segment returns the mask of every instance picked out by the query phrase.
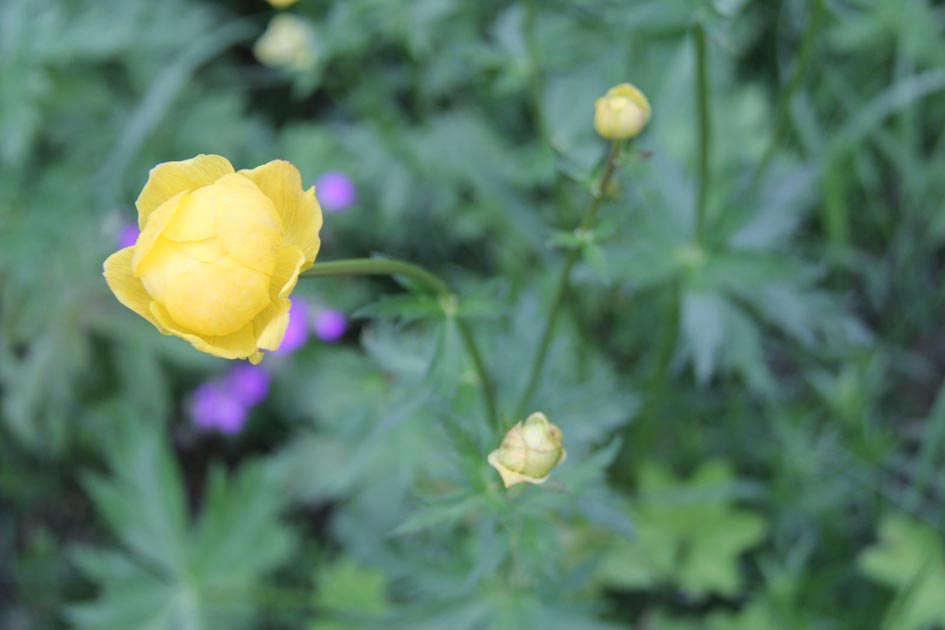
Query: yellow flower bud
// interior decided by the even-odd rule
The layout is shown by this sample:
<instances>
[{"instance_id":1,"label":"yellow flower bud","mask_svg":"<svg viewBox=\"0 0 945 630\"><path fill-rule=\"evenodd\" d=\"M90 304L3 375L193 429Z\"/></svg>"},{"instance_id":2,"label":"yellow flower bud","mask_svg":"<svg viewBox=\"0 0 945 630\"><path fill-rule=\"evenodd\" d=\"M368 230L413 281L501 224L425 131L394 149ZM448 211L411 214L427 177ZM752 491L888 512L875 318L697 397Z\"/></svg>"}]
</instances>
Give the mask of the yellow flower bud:
<instances>
[{"instance_id":1,"label":"yellow flower bud","mask_svg":"<svg viewBox=\"0 0 945 630\"><path fill-rule=\"evenodd\" d=\"M609 140L623 140L632 138L638 135L649 121L651 114L651 107L645 95L634 86L628 83L623 83L612 88L602 97L597 99L595 111L594 125L598 134Z\"/></svg>"},{"instance_id":2,"label":"yellow flower bud","mask_svg":"<svg viewBox=\"0 0 945 630\"><path fill-rule=\"evenodd\" d=\"M300 174L292 164L278 159L251 170L235 172L229 161L217 155L200 155L187 161L161 163L151 170L148 180L136 202L141 231L135 244L113 254L104 263L104 278L120 302L152 323L162 334L180 336L199 350L227 359L248 358L256 364L262 359L262 350L277 350L287 329L290 305L289 296L295 286L300 272L312 266L320 245L321 212L313 187L303 191Z\"/></svg>"},{"instance_id":3,"label":"yellow flower bud","mask_svg":"<svg viewBox=\"0 0 945 630\"><path fill-rule=\"evenodd\" d=\"M284 9L297 3L299 0L267 0L268 3L273 7L277 9Z\"/></svg>"},{"instance_id":4,"label":"yellow flower bud","mask_svg":"<svg viewBox=\"0 0 945 630\"><path fill-rule=\"evenodd\" d=\"M542 484L548 479L553 469L566 459L566 452L563 446L563 437L561 431L547 420L544 414L537 412L530 415L524 422L520 422L510 429L504 437L500 447L489 454L488 463L499 472L506 488L522 483Z\"/></svg>"},{"instance_id":5,"label":"yellow flower bud","mask_svg":"<svg viewBox=\"0 0 945 630\"><path fill-rule=\"evenodd\" d=\"M265 65L299 71L309 70L315 66L318 58L313 30L305 20L289 14L280 14L272 18L267 28L254 45L254 53L258 60Z\"/></svg>"}]
</instances>

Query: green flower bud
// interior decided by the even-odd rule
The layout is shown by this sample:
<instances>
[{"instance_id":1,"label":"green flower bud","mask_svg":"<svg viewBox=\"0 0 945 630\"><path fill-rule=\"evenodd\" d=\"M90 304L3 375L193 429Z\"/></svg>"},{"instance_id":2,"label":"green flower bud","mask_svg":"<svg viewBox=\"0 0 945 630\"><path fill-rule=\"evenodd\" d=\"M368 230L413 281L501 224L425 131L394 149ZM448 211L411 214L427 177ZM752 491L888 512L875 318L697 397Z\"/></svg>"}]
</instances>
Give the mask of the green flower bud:
<instances>
[{"instance_id":1,"label":"green flower bud","mask_svg":"<svg viewBox=\"0 0 945 630\"><path fill-rule=\"evenodd\" d=\"M548 479L553 469L566 459L566 452L563 446L563 437L561 431L547 420L544 414L537 412L530 415L524 422L520 422L510 429L504 437L500 446L489 454L488 461L500 474L506 488L522 483L542 484Z\"/></svg>"}]
</instances>

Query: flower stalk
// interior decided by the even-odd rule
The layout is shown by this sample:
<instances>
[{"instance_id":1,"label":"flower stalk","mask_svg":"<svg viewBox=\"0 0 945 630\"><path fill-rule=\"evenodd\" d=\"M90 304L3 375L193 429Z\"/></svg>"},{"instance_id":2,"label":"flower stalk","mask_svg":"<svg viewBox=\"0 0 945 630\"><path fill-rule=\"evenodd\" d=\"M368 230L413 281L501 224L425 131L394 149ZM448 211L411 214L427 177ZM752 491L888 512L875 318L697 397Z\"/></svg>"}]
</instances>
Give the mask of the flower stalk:
<instances>
[{"instance_id":1,"label":"flower stalk","mask_svg":"<svg viewBox=\"0 0 945 630\"><path fill-rule=\"evenodd\" d=\"M417 265L398 260L364 258L322 262L302 273L300 277L305 278L362 275L404 276L412 279L445 303L458 304L458 299L447 284L436 275ZM488 420L498 433L503 431L503 425L499 412L494 387L473 333L468 323L459 316L455 320L467 353L477 374L485 413Z\"/></svg>"},{"instance_id":2,"label":"flower stalk","mask_svg":"<svg viewBox=\"0 0 945 630\"><path fill-rule=\"evenodd\" d=\"M523 416L525 411L541 377L560 312L569 287L573 270L581 254L581 248L576 247L570 250L558 280L548 315L535 358L532 362L530 374L518 406L516 416ZM613 141L600 179L592 188L590 202L585 211L577 230L586 232L593 228L600 208L611 180L617 168L623 141Z\"/></svg>"}]
</instances>

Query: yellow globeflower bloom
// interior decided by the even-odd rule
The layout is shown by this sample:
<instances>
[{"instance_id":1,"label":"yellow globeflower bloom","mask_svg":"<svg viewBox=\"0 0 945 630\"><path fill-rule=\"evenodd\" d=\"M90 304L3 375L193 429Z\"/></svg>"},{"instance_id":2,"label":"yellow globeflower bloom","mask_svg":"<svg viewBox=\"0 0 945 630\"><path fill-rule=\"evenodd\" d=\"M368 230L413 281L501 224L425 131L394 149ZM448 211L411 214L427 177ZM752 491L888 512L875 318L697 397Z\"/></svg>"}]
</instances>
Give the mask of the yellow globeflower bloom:
<instances>
[{"instance_id":1,"label":"yellow globeflower bloom","mask_svg":"<svg viewBox=\"0 0 945 630\"><path fill-rule=\"evenodd\" d=\"M299 0L267 0L268 3L273 7L277 9L283 9L296 4Z\"/></svg>"},{"instance_id":2,"label":"yellow globeflower bloom","mask_svg":"<svg viewBox=\"0 0 945 630\"><path fill-rule=\"evenodd\" d=\"M522 483L542 484L548 479L553 469L566 459L562 433L556 426L550 423L543 413L538 412L530 415L524 422L520 422L510 429L504 437L500 447L489 454L488 461L500 474L506 488Z\"/></svg>"},{"instance_id":3,"label":"yellow globeflower bloom","mask_svg":"<svg viewBox=\"0 0 945 630\"><path fill-rule=\"evenodd\" d=\"M247 358L257 364L264 351L278 349L289 321L290 296L300 272L311 267L319 250L322 215L313 187L303 191L300 173L290 162L275 160L251 170L235 171L228 160L218 155L200 155L189 160L163 163L153 168L136 202L141 232L135 244L113 254L104 263L104 278L120 302L152 323L162 334L180 336L202 352L229 359Z\"/></svg>"},{"instance_id":4,"label":"yellow globeflower bloom","mask_svg":"<svg viewBox=\"0 0 945 630\"><path fill-rule=\"evenodd\" d=\"M628 83L623 83L612 88L602 97L596 100L594 123L597 133L607 140L623 140L632 138L638 135L649 121L651 114L651 107L645 95L634 86Z\"/></svg>"}]
</instances>

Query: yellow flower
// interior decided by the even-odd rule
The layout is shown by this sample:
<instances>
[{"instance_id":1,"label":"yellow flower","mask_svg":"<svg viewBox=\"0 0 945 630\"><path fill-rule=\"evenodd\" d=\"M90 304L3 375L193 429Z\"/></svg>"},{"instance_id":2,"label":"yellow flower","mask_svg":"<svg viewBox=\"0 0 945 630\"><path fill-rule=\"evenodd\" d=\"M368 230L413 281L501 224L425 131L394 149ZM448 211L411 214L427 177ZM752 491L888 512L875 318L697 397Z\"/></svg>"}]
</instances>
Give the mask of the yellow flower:
<instances>
[{"instance_id":1,"label":"yellow flower","mask_svg":"<svg viewBox=\"0 0 945 630\"><path fill-rule=\"evenodd\" d=\"M284 9L293 5L299 1L297 0L267 0L268 3L273 7L277 9Z\"/></svg>"},{"instance_id":2,"label":"yellow flower","mask_svg":"<svg viewBox=\"0 0 945 630\"><path fill-rule=\"evenodd\" d=\"M519 422L506 433L499 448L491 452L488 457L488 463L499 472L506 488L522 483L542 484L548 479L553 469L566 459L566 452L563 446L563 437L561 431L547 420L544 414L537 412L532 414L524 422Z\"/></svg>"},{"instance_id":3,"label":"yellow flower","mask_svg":"<svg viewBox=\"0 0 945 630\"><path fill-rule=\"evenodd\" d=\"M180 336L201 351L228 359L248 358L256 364L262 359L262 350L277 350L288 325L289 295L295 286L300 272L312 266L320 246L321 211L313 187L303 191L299 172L292 164L278 159L251 170L235 171L227 159L216 155L200 155L187 161L161 163L152 169L147 182L136 201L141 231L136 243L111 255L104 263L104 278L120 302L152 323L162 334Z\"/></svg>"},{"instance_id":4,"label":"yellow flower","mask_svg":"<svg viewBox=\"0 0 945 630\"><path fill-rule=\"evenodd\" d=\"M267 28L254 45L254 53L258 60L265 65L299 71L305 71L314 68L318 58L313 30L306 21L293 15L281 14L273 17Z\"/></svg>"},{"instance_id":5,"label":"yellow flower","mask_svg":"<svg viewBox=\"0 0 945 630\"><path fill-rule=\"evenodd\" d=\"M623 83L612 88L602 97L596 100L594 124L597 133L607 140L623 140L633 138L641 132L651 117L651 107L645 95L634 86L628 83Z\"/></svg>"}]
</instances>

